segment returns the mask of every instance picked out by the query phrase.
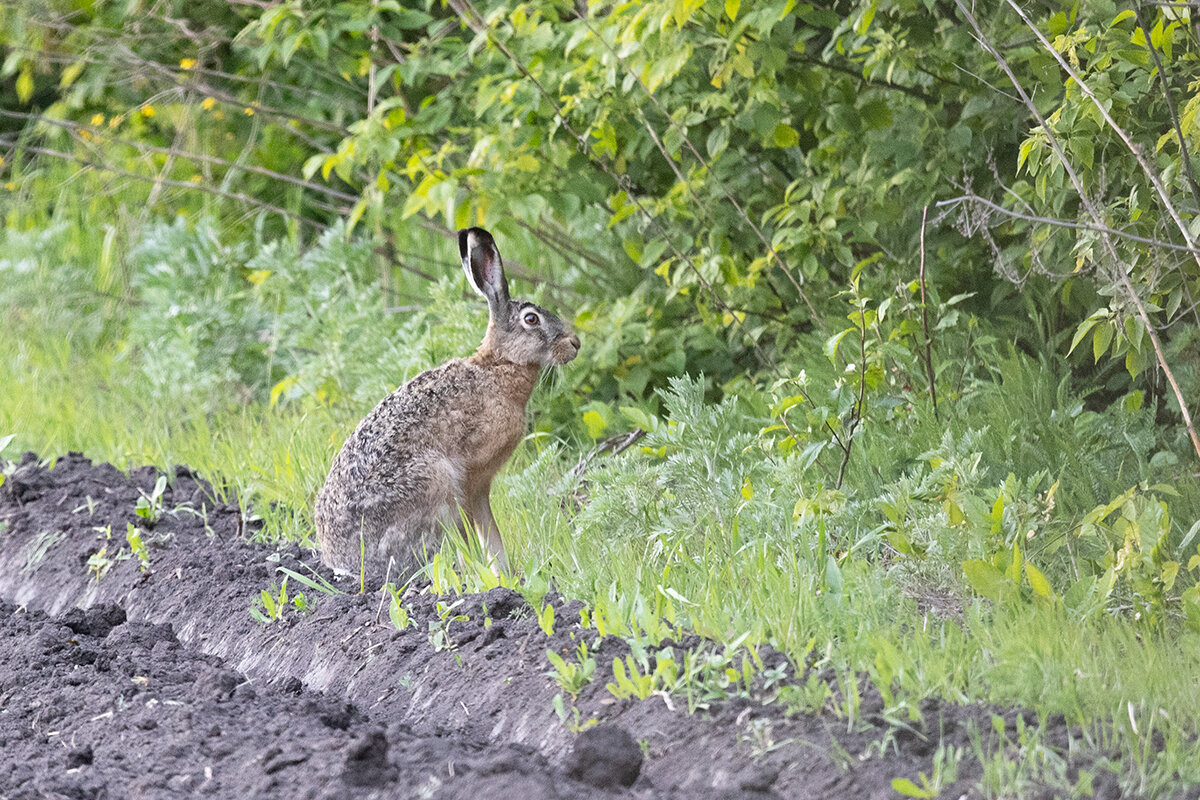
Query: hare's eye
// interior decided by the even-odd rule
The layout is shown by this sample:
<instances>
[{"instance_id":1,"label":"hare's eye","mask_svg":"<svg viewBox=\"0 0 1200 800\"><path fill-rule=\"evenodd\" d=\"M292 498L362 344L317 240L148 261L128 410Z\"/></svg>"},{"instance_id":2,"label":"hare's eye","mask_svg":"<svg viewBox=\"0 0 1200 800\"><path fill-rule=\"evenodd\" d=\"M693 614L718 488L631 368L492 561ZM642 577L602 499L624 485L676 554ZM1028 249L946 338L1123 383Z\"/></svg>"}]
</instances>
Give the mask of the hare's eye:
<instances>
[{"instance_id":1,"label":"hare's eye","mask_svg":"<svg viewBox=\"0 0 1200 800\"><path fill-rule=\"evenodd\" d=\"M529 312L524 315L523 322L530 327L534 327L540 324L540 317L535 313Z\"/></svg>"}]
</instances>

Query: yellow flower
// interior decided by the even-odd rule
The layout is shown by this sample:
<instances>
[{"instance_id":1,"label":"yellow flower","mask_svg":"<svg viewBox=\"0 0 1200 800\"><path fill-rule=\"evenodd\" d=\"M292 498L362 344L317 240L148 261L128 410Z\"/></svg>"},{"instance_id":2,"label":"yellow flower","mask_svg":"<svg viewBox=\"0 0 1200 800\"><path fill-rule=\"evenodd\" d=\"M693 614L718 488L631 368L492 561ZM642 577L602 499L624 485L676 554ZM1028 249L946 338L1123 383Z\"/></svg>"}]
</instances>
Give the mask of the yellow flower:
<instances>
[{"instance_id":1,"label":"yellow flower","mask_svg":"<svg viewBox=\"0 0 1200 800\"><path fill-rule=\"evenodd\" d=\"M12 191L16 189L16 183L11 181L4 184L4 188L9 191Z\"/></svg>"},{"instance_id":2,"label":"yellow flower","mask_svg":"<svg viewBox=\"0 0 1200 800\"><path fill-rule=\"evenodd\" d=\"M145 117L150 118L154 117L156 113L155 109L152 105L147 104L140 106L140 113Z\"/></svg>"},{"instance_id":3,"label":"yellow flower","mask_svg":"<svg viewBox=\"0 0 1200 800\"><path fill-rule=\"evenodd\" d=\"M3 167L5 160L3 156L0 156L0 167Z\"/></svg>"},{"instance_id":4,"label":"yellow flower","mask_svg":"<svg viewBox=\"0 0 1200 800\"><path fill-rule=\"evenodd\" d=\"M117 128L123 121L124 117L123 115L118 115L120 116L115 116L108 121L109 127L113 129Z\"/></svg>"},{"instance_id":5,"label":"yellow flower","mask_svg":"<svg viewBox=\"0 0 1200 800\"><path fill-rule=\"evenodd\" d=\"M253 108L249 107L244 107L243 113L247 116L253 116L255 112Z\"/></svg>"},{"instance_id":6,"label":"yellow flower","mask_svg":"<svg viewBox=\"0 0 1200 800\"><path fill-rule=\"evenodd\" d=\"M92 141L93 137L92 133L86 129L79 129L79 136L85 141Z\"/></svg>"},{"instance_id":7,"label":"yellow flower","mask_svg":"<svg viewBox=\"0 0 1200 800\"><path fill-rule=\"evenodd\" d=\"M219 110L214 112L214 118L218 120L222 120L226 118L223 112Z\"/></svg>"},{"instance_id":8,"label":"yellow flower","mask_svg":"<svg viewBox=\"0 0 1200 800\"><path fill-rule=\"evenodd\" d=\"M210 96L205 98L201 103L201 108L205 110L210 110L214 107L216 103L215 98Z\"/></svg>"},{"instance_id":9,"label":"yellow flower","mask_svg":"<svg viewBox=\"0 0 1200 800\"><path fill-rule=\"evenodd\" d=\"M189 58L182 58L179 63L180 68L184 70L191 70L196 66L197 62L195 59Z\"/></svg>"},{"instance_id":10,"label":"yellow flower","mask_svg":"<svg viewBox=\"0 0 1200 800\"><path fill-rule=\"evenodd\" d=\"M104 124L105 118L103 114L97 113L91 119L91 126L98 127Z\"/></svg>"},{"instance_id":11,"label":"yellow flower","mask_svg":"<svg viewBox=\"0 0 1200 800\"><path fill-rule=\"evenodd\" d=\"M202 183L203 179L200 174L196 174L190 177L188 181L194 184L198 184Z\"/></svg>"}]
</instances>

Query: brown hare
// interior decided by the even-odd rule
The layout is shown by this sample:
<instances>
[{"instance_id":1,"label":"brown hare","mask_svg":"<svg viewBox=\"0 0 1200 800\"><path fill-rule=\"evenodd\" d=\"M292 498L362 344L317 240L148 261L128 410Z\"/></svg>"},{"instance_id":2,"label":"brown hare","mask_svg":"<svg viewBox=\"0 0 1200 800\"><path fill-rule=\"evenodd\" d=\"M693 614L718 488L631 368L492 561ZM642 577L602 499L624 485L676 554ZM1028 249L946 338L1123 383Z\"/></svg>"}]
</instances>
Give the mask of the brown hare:
<instances>
[{"instance_id":1,"label":"brown hare","mask_svg":"<svg viewBox=\"0 0 1200 800\"><path fill-rule=\"evenodd\" d=\"M490 506L489 493L493 479L524 435L527 403L542 367L569 363L580 349L579 339L562 320L532 302L510 299L502 261L492 236L482 228L468 228L458 233L461 259L471 285L488 301L489 323L481 345L470 358L456 359L420 374L390 394L362 420L336 456L315 504L314 520L323 562L341 572L358 572L362 566L380 572L393 558L397 567L408 568L422 553L436 550L445 525L463 530L463 517L477 533L485 554L501 569L508 568L503 543Z\"/></svg>"}]
</instances>

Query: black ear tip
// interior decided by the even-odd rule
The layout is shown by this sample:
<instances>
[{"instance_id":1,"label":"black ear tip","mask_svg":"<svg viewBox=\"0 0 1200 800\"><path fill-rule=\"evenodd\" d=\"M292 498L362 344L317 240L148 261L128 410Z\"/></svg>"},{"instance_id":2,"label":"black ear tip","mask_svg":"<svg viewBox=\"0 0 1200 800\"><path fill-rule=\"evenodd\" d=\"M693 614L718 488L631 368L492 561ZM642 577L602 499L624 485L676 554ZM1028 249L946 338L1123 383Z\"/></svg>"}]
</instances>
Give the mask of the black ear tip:
<instances>
[{"instance_id":1,"label":"black ear tip","mask_svg":"<svg viewBox=\"0 0 1200 800\"><path fill-rule=\"evenodd\" d=\"M460 257L465 259L467 257L470 241L473 236L477 245L483 245L494 249L494 239L488 231L480 227L469 227L458 231L460 253Z\"/></svg>"}]
</instances>

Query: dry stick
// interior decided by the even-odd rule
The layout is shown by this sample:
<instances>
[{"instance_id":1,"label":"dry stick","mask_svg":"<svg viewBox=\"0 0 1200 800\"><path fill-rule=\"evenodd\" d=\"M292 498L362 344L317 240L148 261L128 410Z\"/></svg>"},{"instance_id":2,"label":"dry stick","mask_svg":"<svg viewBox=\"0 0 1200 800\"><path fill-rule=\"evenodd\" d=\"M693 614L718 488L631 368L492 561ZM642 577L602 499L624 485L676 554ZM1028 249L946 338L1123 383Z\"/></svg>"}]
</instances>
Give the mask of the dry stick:
<instances>
[{"instance_id":1,"label":"dry stick","mask_svg":"<svg viewBox=\"0 0 1200 800\"><path fill-rule=\"evenodd\" d=\"M715 173L707 161L694 146L684 130L675 121L645 84L638 73L631 69L625 61L600 33L596 31L585 17L576 15L582 22L605 47L630 76L634 77L638 84L656 107L676 130L693 155L710 175L715 177ZM786 267L774 247L769 243L759 227L755 224L737 201L721 182L717 180L717 186L767 250L770 256L792 284L809 309L813 322L819 329L824 330L824 326L814 307L800 284Z\"/></svg>"},{"instance_id":2,"label":"dry stick","mask_svg":"<svg viewBox=\"0 0 1200 800\"><path fill-rule=\"evenodd\" d=\"M935 419L940 422L935 385L935 378L931 360L931 354L932 338L928 320L926 296L925 263L926 263L925 234L928 206L923 207L920 234L920 252L919 275L921 299L922 320L925 336L924 358Z\"/></svg>"},{"instance_id":3,"label":"dry stick","mask_svg":"<svg viewBox=\"0 0 1200 800\"><path fill-rule=\"evenodd\" d=\"M866 335L864 301L858 296L858 302L860 314L860 341L859 392L847 430L846 440L843 449L843 458L840 465L836 482L836 488L840 489L851 454L854 438L854 434L862 418L862 412L865 396L865 378L866 370L865 343ZM856 289L855 294L857 295L857 281L855 281Z\"/></svg>"},{"instance_id":4,"label":"dry stick","mask_svg":"<svg viewBox=\"0 0 1200 800\"><path fill-rule=\"evenodd\" d=\"M1012 71L1004 57L990 43L975 18L962 0L955 0L957 6L974 30L981 45L997 62L1017 91L1023 103L1033 115L1045 134L1056 156L1064 168L1088 214L1100 224L1103 218L1098 209L1087 194L1082 183L1053 132ZM1197 435L1191 416L1177 381L1165 357L1160 340L1147 311L1126 273L1122 262L1110 236L1101 232L1101 238L1114 264L1114 270L1119 281L1128 294L1150 338L1158 362L1173 390L1185 425L1198 459L1200 459L1200 439ZM1193 246L1190 237L1185 235L1188 245ZM1097 104L1103 114L1107 117L1107 112ZM1034 28L1035 33L1042 39L1040 32ZM1017 9L1024 20L1024 15Z\"/></svg>"},{"instance_id":5,"label":"dry stick","mask_svg":"<svg viewBox=\"0 0 1200 800\"><path fill-rule=\"evenodd\" d=\"M1166 241L1144 237L1099 224L1079 223L1055 218L1038 216L1011 210L981 196L969 192L960 196L936 202L933 207L938 208L965 203L976 203L1012 218L1035 223L1078 230L1085 230L1172 250L1196 254L1200 250Z\"/></svg>"}]
</instances>

